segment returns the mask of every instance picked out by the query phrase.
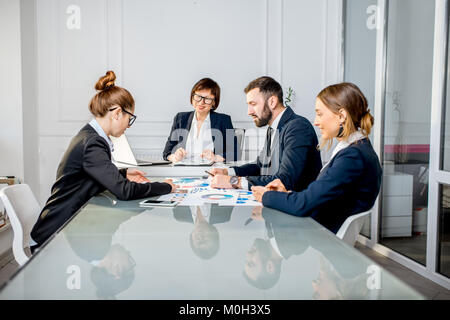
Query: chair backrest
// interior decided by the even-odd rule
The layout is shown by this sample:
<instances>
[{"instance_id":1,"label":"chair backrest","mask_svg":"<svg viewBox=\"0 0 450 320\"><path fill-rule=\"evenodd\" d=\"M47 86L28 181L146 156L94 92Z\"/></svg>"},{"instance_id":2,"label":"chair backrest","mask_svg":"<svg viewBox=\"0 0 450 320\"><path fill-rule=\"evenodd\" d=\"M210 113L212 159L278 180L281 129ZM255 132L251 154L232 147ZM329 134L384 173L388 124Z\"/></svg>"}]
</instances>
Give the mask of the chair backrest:
<instances>
[{"instance_id":1,"label":"chair backrest","mask_svg":"<svg viewBox=\"0 0 450 320\"><path fill-rule=\"evenodd\" d=\"M234 131L234 133L237 139L237 159L238 161L242 159L243 150L245 138L245 129L243 128L235 128Z\"/></svg>"},{"instance_id":2,"label":"chair backrest","mask_svg":"<svg viewBox=\"0 0 450 320\"><path fill-rule=\"evenodd\" d=\"M4 205L14 233L13 245L12 247L14 256L18 263L21 265L25 264L29 258L27 254L25 253L24 248L29 248L30 234L33 227L38 218L40 211L40 207L30 188L27 184L19 184L8 186L0 190L0 198Z\"/></svg>"},{"instance_id":3,"label":"chair backrest","mask_svg":"<svg viewBox=\"0 0 450 320\"><path fill-rule=\"evenodd\" d=\"M371 213L372 209L368 210L368 211L350 216L346 219L338 231L336 236L341 239L345 242L354 247L354 245L366 219Z\"/></svg>"}]
</instances>

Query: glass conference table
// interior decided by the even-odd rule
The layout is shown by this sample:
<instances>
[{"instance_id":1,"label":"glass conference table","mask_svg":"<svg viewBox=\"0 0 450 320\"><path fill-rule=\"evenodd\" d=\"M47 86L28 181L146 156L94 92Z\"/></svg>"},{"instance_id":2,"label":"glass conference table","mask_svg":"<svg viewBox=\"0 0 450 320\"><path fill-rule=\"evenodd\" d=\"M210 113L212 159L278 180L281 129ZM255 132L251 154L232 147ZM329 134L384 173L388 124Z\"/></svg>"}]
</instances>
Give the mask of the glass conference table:
<instances>
[{"instance_id":1,"label":"glass conference table","mask_svg":"<svg viewBox=\"0 0 450 320\"><path fill-rule=\"evenodd\" d=\"M421 295L353 248L341 241L333 234L310 218L297 218L272 209L257 207L228 207L209 204L194 207L182 206L171 208L141 208L138 201L117 201L111 194L105 193L92 199L24 266L6 284L0 292L0 299L118 299L219 300L338 299L424 299Z\"/></svg>"}]
</instances>

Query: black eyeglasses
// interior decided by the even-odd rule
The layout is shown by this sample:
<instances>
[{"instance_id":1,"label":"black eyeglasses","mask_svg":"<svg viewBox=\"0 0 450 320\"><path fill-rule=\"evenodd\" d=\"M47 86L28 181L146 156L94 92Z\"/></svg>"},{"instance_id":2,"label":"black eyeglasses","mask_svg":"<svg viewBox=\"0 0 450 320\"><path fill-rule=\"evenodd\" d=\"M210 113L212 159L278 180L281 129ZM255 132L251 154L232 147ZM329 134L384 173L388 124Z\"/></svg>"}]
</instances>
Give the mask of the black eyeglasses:
<instances>
[{"instance_id":1,"label":"black eyeglasses","mask_svg":"<svg viewBox=\"0 0 450 320\"><path fill-rule=\"evenodd\" d=\"M137 116L127 111L122 107L120 105L120 109L121 108L123 112L128 113L126 114L130 115L128 126L131 126L135 121L137 117ZM118 108L117 107L109 109L109 111L112 111Z\"/></svg>"},{"instance_id":2,"label":"black eyeglasses","mask_svg":"<svg viewBox=\"0 0 450 320\"><path fill-rule=\"evenodd\" d=\"M214 99L215 98L209 98L201 96L197 94L194 94L193 97L194 100L198 102L202 101L203 100L205 104L211 105L213 103Z\"/></svg>"}]
</instances>

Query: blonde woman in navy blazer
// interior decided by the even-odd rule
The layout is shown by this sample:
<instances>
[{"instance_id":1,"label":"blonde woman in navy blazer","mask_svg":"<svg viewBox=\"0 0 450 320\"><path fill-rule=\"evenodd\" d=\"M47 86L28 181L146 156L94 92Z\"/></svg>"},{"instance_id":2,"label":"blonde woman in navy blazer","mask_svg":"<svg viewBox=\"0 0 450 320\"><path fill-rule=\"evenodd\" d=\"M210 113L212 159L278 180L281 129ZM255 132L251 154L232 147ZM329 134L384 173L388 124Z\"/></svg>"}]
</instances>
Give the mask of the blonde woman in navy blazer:
<instances>
[{"instance_id":1,"label":"blonde woman in navy blazer","mask_svg":"<svg viewBox=\"0 0 450 320\"><path fill-rule=\"evenodd\" d=\"M252 187L255 198L266 206L297 216L310 216L334 233L337 232L347 217L368 210L373 206L380 189L382 171L379 160L368 138L374 122L365 97L358 87L351 83L340 83L326 88L320 92L316 100L316 116L314 125L320 128L321 134L321 140L320 147L330 146L335 138L339 141L328 163L323 167L316 180L301 192L288 192L280 180L275 180L264 187Z\"/></svg>"}]
</instances>

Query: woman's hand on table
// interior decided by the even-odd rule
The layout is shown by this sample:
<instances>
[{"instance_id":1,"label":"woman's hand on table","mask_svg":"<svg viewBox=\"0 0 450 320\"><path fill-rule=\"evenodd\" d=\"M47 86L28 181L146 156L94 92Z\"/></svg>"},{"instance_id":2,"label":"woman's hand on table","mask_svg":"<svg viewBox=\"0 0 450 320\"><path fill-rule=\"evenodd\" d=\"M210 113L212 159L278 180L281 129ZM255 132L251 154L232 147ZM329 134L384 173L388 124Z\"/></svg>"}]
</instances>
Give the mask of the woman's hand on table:
<instances>
[{"instance_id":1,"label":"woman's hand on table","mask_svg":"<svg viewBox=\"0 0 450 320\"><path fill-rule=\"evenodd\" d=\"M178 148L175 153L168 156L168 160L175 163L180 161L185 157L187 153L185 149L181 148Z\"/></svg>"},{"instance_id":2,"label":"woman's hand on table","mask_svg":"<svg viewBox=\"0 0 450 320\"><path fill-rule=\"evenodd\" d=\"M288 192L285 187L281 180L279 179L275 179L277 180L274 180L265 186L269 191L275 191L284 192Z\"/></svg>"},{"instance_id":3,"label":"woman's hand on table","mask_svg":"<svg viewBox=\"0 0 450 320\"><path fill-rule=\"evenodd\" d=\"M252 185L251 190L256 201L261 202L262 202L262 198L265 192L269 191L268 188L261 186L253 186Z\"/></svg>"},{"instance_id":4,"label":"woman's hand on table","mask_svg":"<svg viewBox=\"0 0 450 320\"><path fill-rule=\"evenodd\" d=\"M168 179L164 180L164 182L169 184L172 187L171 192L171 193L175 193L176 191L179 187L179 185L176 185L174 184L172 179Z\"/></svg>"},{"instance_id":5,"label":"woman's hand on table","mask_svg":"<svg viewBox=\"0 0 450 320\"><path fill-rule=\"evenodd\" d=\"M212 150L204 150L201 155L202 158L205 158L210 161L219 162L224 162L225 160L222 156L218 155L217 154L216 156Z\"/></svg>"},{"instance_id":6,"label":"woman's hand on table","mask_svg":"<svg viewBox=\"0 0 450 320\"><path fill-rule=\"evenodd\" d=\"M127 171L126 178L130 181L140 183L147 183L151 181L145 177L145 173L139 170L135 169L128 169Z\"/></svg>"}]
</instances>

